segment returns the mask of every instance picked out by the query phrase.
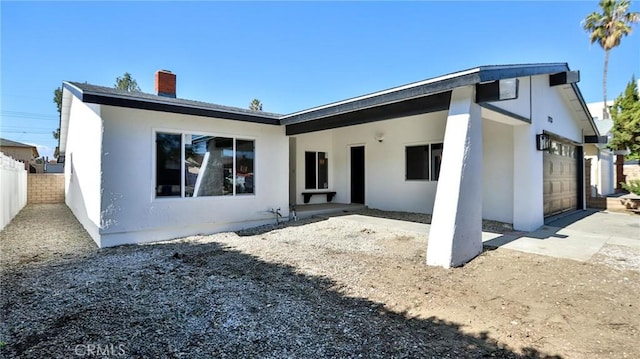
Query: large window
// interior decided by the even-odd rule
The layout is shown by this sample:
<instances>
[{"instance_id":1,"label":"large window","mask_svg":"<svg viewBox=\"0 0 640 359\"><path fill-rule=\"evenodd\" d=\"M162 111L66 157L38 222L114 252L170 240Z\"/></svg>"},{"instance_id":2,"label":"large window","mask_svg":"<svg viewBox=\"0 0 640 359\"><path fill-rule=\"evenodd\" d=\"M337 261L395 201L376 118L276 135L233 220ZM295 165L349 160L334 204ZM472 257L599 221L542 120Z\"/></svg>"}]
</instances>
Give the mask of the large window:
<instances>
[{"instance_id":1,"label":"large window","mask_svg":"<svg viewBox=\"0 0 640 359\"><path fill-rule=\"evenodd\" d=\"M328 158L326 152L319 152L305 151L305 189L328 189Z\"/></svg>"},{"instance_id":2,"label":"large window","mask_svg":"<svg viewBox=\"0 0 640 359\"><path fill-rule=\"evenodd\" d=\"M164 133L157 132L156 137L156 197L186 197L229 196L254 193L254 141L205 135Z\"/></svg>"},{"instance_id":3,"label":"large window","mask_svg":"<svg viewBox=\"0 0 640 359\"><path fill-rule=\"evenodd\" d=\"M411 146L405 147L406 171L405 176L406 180L428 180L437 181L439 177L443 147L442 143L434 144Z\"/></svg>"}]
</instances>

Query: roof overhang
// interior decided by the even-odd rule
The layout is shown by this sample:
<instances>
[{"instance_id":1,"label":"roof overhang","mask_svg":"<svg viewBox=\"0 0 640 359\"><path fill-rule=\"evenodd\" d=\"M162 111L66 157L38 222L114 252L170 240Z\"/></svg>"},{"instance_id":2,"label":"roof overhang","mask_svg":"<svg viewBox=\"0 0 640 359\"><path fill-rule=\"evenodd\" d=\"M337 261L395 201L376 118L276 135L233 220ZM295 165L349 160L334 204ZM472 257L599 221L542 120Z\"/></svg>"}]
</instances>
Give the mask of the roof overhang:
<instances>
[{"instance_id":1,"label":"roof overhang","mask_svg":"<svg viewBox=\"0 0 640 359\"><path fill-rule=\"evenodd\" d=\"M209 104L186 100L140 93L124 93L121 91L100 91L105 88L94 87L100 90L93 90L89 87L83 88L74 83L64 82L63 87L69 90L72 94L83 102L96 104L173 113L192 115L207 117L259 123L275 125L280 125L279 115L253 111L245 111L223 106L216 106Z\"/></svg>"},{"instance_id":2,"label":"roof overhang","mask_svg":"<svg viewBox=\"0 0 640 359\"><path fill-rule=\"evenodd\" d=\"M502 82L521 77L549 74L549 86L557 86L570 104L574 113L583 127L585 136L600 136L576 83L579 79L579 73L571 71L566 63L552 63L548 64L538 64L483 66L458 72L324 105L282 116L277 114L250 111L242 109L140 93L129 93L103 87L67 82L63 83L63 102L60 124L61 131L59 141L60 155L64 156L66 136L71 101L74 96L83 102L97 104L191 115L275 125L285 125L287 135L306 133L426 113L448 110L452 90L459 87L476 86L487 94L481 104L497 96L497 101L502 99Z\"/></svg>"},{"instance_id":3,"label":"roof overhang","mask_svg":"<svg viewBox=\"0 0 640 359\"><path fill-rule=\"evenodd\" d=\"M493 66L485 66L449 74L341 101L282 116L281 123L286 126L286 135L291 135L378 121L397 117L439 111L448 109L451 92L454 88L474 85L489 89L500 89L502 80L513 79L520 77L542 75L555 75L551 81L563 82L572 89L573 95L583 115L580 117L591 124L591 128L597 131L580 92L575 83L576 74L570 71L566 63L552 63L550 64L536 64Z\"/></svg>"}]
</instances>

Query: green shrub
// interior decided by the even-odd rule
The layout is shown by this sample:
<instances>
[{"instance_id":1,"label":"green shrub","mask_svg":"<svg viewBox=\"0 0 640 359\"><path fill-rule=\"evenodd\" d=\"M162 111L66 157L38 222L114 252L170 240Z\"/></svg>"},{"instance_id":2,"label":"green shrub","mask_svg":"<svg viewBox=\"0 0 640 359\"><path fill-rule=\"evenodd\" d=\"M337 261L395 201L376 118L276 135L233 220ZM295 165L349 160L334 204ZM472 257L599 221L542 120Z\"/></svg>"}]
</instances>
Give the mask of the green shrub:
<instances>
[{"instance_id":1,"label":"green shrub","mask_svg":"<svg viewBox=\"0 0 640 359\"><path fill-rule=\"evenodd\" d=\"M631 180L627 183L621 182L621 186L626 190L632 193L640 196L640 179L636 180Z\"/></svg>"}]
</instances>

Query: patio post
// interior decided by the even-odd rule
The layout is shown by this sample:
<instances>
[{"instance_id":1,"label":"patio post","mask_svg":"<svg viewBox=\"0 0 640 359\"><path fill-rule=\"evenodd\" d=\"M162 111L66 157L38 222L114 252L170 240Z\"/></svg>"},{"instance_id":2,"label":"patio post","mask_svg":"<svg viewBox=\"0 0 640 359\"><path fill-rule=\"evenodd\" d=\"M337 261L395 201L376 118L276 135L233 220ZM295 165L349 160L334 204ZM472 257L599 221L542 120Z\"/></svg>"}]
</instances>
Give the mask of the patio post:
<instances>
[{"instance_id":1,"label":"patio post","mask_svg":"<svg viewBox=\"0 0 640 359\"><path fill-rule=\"evenodd\" d=\"M475 88L471 86L453 89L445 131L443 156L436 194L427 250L427 265L447 267L462 265L481 253L482 249L482 122L480 106L475 103Z\"/></svg>"}]
</instances>

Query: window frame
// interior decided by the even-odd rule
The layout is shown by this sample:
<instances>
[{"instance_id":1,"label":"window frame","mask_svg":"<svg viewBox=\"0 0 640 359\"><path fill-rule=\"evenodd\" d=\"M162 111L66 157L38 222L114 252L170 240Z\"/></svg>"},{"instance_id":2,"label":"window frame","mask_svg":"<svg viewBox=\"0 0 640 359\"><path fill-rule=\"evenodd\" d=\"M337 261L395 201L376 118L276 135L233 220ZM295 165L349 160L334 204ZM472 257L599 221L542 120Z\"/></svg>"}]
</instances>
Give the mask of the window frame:
<instances>
[{"instance_id":1,"label":"window frame","mask_svg":"<svg viewBox=\"0 0 640 359\"><path fill-rule=\"evenodd\" d=\"M441 171L441 167L438 173L438 178L434 178L434 167L433 156L434 146L440 147L434 149L443 151L444 147L444 142L429 142L427 143L421 143L405 144L404 149L404 167L405 165L404 178L405 182L437 182L439 179L439 175ZM415 147L427 147L427 157L426 155L427 163L426 165L427 169L426 178L408 178L408 174L409 165L408 167L407 149Z\"/></svg>"},{"instance_id":2,"label":"window frame","mask_svg":"<svg viewBox=\"0 0 640 359\"><path fill-rule=\"evenodd\" d=\"M329 173L329 152L325 150L304 150L304 190L315 190L319 191L323 190L327 190L330 188ZM314 153L314 181L315 185L311 188L307 186L307 153ZM319 187L320 177L320 166L319 159L320 153L324 153L324 158L326 161L326 177L327 187Z\"/></svg>"},{"instance_id":3,"label":"window frame","mask_svg":"<svg viewBox=\"0 0 640 359\"><path fill-rule=\"evenodd\" d=\"M248 197L256 197L256 186L255 182L256 172L256 158L257 138L249 136L198 131L172 129L168 128L154 128L152 131L152 186L152 199L161 201L172 200L182 200L187 199L192 200L221 199L225 198ZM185 164L186 146L186 136L193 136L191 135L210 136L215 137L228 138L232 140L232 144L233 152L232 156L233 160L232 170L234 183L233 184L233 193L229 195L201 196L195 197L185 195L186 183L184 174L186 168ZM180 183L180 196L157 196L157 162L158 158L157 149L157 135L161 133L181 136ZM236 144L238 140L253 142L253 154L254 182L253 193L236 193L236 186L237 152Z\"/></svg>"}]
</instances>

